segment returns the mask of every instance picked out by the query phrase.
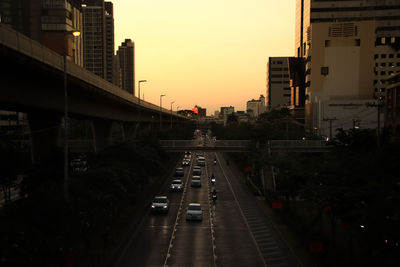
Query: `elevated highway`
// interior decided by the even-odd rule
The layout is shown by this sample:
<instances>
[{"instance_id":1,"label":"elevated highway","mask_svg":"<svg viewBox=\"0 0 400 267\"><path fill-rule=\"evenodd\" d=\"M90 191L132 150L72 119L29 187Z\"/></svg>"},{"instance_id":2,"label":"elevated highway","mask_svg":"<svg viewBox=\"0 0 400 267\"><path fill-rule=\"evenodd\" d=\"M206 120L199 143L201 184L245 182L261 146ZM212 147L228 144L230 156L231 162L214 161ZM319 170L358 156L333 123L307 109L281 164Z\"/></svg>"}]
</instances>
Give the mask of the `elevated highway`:
<instances>
[{"instance_id":1,"label":"elevated highway","mask_svg":"<svg viewBox=\"0 0 400 267\"><path fill-rule=\"evenodd\" d=\"M59 144L64 123L63 118L66 100L68 109L68 116L75 119L89 121L95 141L95 151L99 151L111 143L111 130L114 123L120 124L125 138L134 139L139 132L162 129L162 121L165 127L171 124L185 123L187 119L179 114L142 100L77 65L71 62L64 56L60 55L29 38L0 23L0 110L7 110L27 113L32 137L32 148L35 159L39 160L49 154L51 150Z\"/></svg>"}]
</instances>

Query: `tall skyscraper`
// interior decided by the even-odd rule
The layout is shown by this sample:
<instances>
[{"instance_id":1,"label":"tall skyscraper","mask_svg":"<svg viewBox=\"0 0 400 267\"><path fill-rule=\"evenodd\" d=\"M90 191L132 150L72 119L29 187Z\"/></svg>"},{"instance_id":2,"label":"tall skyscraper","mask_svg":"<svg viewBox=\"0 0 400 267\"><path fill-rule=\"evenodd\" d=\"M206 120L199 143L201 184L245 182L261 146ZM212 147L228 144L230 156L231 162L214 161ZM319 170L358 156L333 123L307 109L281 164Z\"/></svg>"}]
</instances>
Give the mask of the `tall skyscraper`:
<instances>
[{"instance_id":1,"label":"tall skyscraper","mask_svg":"<svg viewBox=\"0 0 400 267\"><path fill-rule=\"evenodd\" d=\"M134 42L130 39L126 39L119 47L117 51L117 55L119 59L119 62L121 74L121 86L123 90L125 90L135 96L135 53Z\"/></svg>"},{"instance_id":2,"label":"tall skyscraper","mask_svg":"<svg viewBox=\"0 0 400 267\"><path fill-rule=\"evenodd\" d=\"M371 0L345 1L297 0L296 5L295 54L304 61L305 128L311 131L318 128L321 134L326 134L329 120L335 119L335 128L351 128L355 121L361 121L361 128L377 127L375 120L367 115L371 112L365 107L365 103L383 95L386 75L399 71L396 47L400 41L400 0ZM302 72L289 67L292 84L294 84L294 75Z\"/></svg>"},{"instance_id":3,"label":"tall skyscraper","mask_svg":"<svg viewBox=\"0 0 400 267\"><path fill-rule=\"evenodd\" d=\"M105 79L110 82L113 82L113 70L114 48L114 25L113 8L113 4L110 2L105 2L105 22L106 44L106 72Z\"/></svg>"},{"instance_id":4,"label":"tall skyscraper","mask_svg":"<svg viewBox=\"0 0 400 267\"><path fill-rule=\"evenodd\" d=\"M37 41L47 47L62 55L66 55L68 59L83 67L83 45L80 37L74 37L69 33L73 31L82 31L82 0L59 0L55 1L33 0L0 0L0 18L1 22L10 26L14 29L24 34L30 38Z\"/></svg>"},{"instance_id":5,"label":"tall skyscraper","mask_svg":"<svg viewBox=\"0 0 400 267\"><path fill-rule=\"evenodd\" d=\"M86 69L103 78L105 78L106 68L106 57L105 53L106 49L105 21L105 15L104 0L85 0L83 7L83 31L84 53L84 66Z\"/></svg>"},{"instance_id":6,"label":"tall skyscraper","mask_svg":"<svg viewBox=\"0 0 400 267\"><path fill-rule=\"evenodd\" d=\"M114 42L114 29L113 8L113 4L110 2L106 2L103 0L84 0L83 11L83 30L84 52L84 64L85 68L110 82L114 81L113 80L112 76L113 68Z\"/></svg>"},{"instance_id":7,"label":"tall skyscraper","mask_svg":"<svg viewBox=\"0 0 400 267\"><path fill-rule=\"evenodd\" d=\"M266 85L267 83L266 100L266 106L268 110L281 106L289 106L291 99L291 92L288 67L288 57L269 57L267 68L267 78Z\"/></svg>"}]
</instances>

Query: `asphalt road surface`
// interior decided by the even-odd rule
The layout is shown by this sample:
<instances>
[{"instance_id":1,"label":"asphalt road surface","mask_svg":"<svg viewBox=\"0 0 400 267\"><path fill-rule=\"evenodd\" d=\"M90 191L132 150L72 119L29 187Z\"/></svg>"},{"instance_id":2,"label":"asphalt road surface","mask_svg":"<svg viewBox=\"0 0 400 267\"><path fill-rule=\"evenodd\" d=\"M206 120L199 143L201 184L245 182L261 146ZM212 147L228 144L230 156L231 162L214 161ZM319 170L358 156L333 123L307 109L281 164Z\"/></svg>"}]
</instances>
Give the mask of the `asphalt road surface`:
<instances>
[{"instance_id":1,"label":"asphalt road surface","mask_svg":"<svg viewBox=\"0 0 400 267\"><path fill-rule=\"evenodd\" d=\"M117 262L115 266L127 267L138 266L265 266L269 267L292 266L301 266L298 260L273 226L253 195L249 191L240 177L231 170L221 154L211 152L205 153L206 161L206 166L202 168L202 187L196 188L190 186L190 180L192 176L192 170L196 160L195 153L192 153L191 166L185 167L185 175L182 179L185 187L183 192L169 192L169 182L161 191L160 195L167 195L170 202L170 209L168 214L155 214L147 213ZM192 202L201 203L203 210L203 221L186 221L186 208ZM210 179L212 173L216 179L215 188L218 193L218 199L215 204L211 202L210 194L212 186ZM217 164L212 163L215 157L217 160ZM175 178L171 177L171 181Z\"/></svg>"}]
</instances>

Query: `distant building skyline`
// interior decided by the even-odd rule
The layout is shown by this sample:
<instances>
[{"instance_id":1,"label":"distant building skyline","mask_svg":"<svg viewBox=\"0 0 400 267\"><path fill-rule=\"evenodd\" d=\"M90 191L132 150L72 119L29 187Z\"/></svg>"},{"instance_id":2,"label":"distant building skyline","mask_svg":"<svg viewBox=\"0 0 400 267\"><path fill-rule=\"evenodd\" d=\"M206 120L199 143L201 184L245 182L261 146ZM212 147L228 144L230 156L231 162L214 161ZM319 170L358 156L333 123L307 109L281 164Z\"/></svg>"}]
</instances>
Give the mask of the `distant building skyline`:
<instances>
[{"instance_id":1,"label":"distant building skyline","mask_svg":"<svg viewBox=\"0 0 400 267\"><path fill-rule=\"evenodd\" d=\"M267 65L266 80L266 106L267 110L282 106L289 106L291 99L291 92L289 75L288 64L288 57L269 57Z\"/></svg>"},{"instance_id":2,"label":"distant building skyline","mask_svg":"<svg viewBox=\"0 0 400 267\"><path fill-rule=\"evenodd\" d=\"M121 74L121 88L126 91L135 96L135 46L134 42L130 39L126 39L118 48L117 54L119 61L120 68Z\"/></svg>"}]
</instances>

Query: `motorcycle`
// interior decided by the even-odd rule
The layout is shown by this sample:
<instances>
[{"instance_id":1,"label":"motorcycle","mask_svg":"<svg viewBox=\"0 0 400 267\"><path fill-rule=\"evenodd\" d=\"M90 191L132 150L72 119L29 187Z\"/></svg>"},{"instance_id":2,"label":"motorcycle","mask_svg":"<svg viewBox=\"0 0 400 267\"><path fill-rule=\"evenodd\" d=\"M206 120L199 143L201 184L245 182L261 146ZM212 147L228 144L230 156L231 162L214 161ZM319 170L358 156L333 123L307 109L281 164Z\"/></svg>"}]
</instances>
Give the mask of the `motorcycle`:
<instances>
[{"instance_id":1,"label":"motorcycle","mask_svg":"<svg viewBox=\"0 0 400 267\"><path fill-rule=\"evenodd\" d=\"M212 177L211 180L211 184L214 185L216 181L215 177Z\"/></svg>"},{"instance_id":2,"label":"motorcycle","mask_svg":"<svg viewBox=\"0 0 400 267\"><path fill-rule=\"evenodd\" d=\"M216 192L213 192L212 195L212 200L215 205L217 199L217 195Z\"/></svg>"}]
</instances>

